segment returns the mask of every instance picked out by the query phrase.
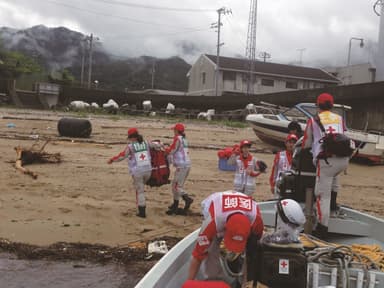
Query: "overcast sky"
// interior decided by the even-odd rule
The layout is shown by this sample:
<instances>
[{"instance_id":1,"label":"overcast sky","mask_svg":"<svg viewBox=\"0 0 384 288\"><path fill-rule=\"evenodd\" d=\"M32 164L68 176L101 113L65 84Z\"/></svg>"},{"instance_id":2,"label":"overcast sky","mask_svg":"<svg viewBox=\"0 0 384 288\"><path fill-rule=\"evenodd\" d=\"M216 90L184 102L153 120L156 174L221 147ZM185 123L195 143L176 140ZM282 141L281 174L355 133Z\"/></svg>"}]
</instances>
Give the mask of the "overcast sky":
<instances>
[{"instance_id":1,"label":"overcast sky","mask_svg":"<svg viewBox=\"0 0 384 288\"><path fill-rule=\"evenodd\" d=\"M0 25L16 28L25 28L41 24L51 27L63 26L87 34L91 32L98 36L110 53L117 55L132 56L148 55L162 57L178 55L192 63L202 53L216 54L216 34L214 29L210 29L210 25L217 20L217 8L224 7L232 10L232 14L223 16L222 37L222 56L244 56L246 46L250 0L159 0L155 1L143 0L0 0ZM301 0L258 0L257 41L257 54L265 50L273 57L268 61L282 63L297 63L300 58L300 49L305 48L302 55L303 64L308 66L345 65L347 60L348 44L351 37L364 38L365 46L360 49L358 41L352 41L351 63L360 63L372 61L374 50L376 49L379 25L379 17L375 15L372 8L376 0L321 0L317 1ZM155 7L175 9L154 9ZM142 5L138 7L133 4Z\"/></svg>"}]
</instances>

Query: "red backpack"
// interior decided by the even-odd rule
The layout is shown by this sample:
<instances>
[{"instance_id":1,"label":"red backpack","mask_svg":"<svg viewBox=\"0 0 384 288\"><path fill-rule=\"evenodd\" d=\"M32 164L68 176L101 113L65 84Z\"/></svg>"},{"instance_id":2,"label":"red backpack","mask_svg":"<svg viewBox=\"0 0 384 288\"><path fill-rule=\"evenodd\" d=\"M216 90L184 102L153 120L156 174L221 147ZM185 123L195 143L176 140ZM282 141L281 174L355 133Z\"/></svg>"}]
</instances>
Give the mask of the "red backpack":
<instances>
[{"instance_id":1,"label":"red backpack","mask_svg":"<svg viewBox=\"0 0 384 288\"><path fill-rule=\"evenodd\" d=\"M152 171L150 179L148 180L146 184L152 187L156 186L157 187L170 183L170 182L169 178L170 174L169 164L165 153L166 152L152 148L150 150L151 159Z\"/></svg>"}]
</instances>

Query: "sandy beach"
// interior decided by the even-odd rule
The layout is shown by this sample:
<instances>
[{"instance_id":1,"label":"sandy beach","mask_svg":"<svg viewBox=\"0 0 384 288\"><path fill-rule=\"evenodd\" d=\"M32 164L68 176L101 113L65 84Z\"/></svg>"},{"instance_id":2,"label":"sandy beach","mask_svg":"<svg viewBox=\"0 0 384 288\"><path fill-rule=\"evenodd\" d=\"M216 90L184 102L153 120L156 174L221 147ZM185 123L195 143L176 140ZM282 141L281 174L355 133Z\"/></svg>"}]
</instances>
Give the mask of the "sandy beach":
<instances>
[{"instance_id":1,"label":"sandy beach","mask_svg":"<svg viewBox=\"0 0 384 288\"><path fill-rule=\"evenodd\" d=\"M164 236L182 237L199 227L201 222L200 209L200 201L213 192L228 190L232 188L233 172L223 172L218 169L217 147L231 146L243 139L249 139L256 143L252 146L262 153L253 153L256 157L271 165L273 158L270 147L258 140L250 128L235 128L195 121L185 121L187 137L191 146L192 170L184 188L196 199L192 206L192 213L188 216L169 216L164 213L172 200L171 187L167 185L157 188L146 187L147 209L147 219L136 218L135 195L128 172L126 161L108 165L107 160L124 149L126 141L126 132L129 127L137 127L146 139L157 139L170 144L173 133L169 127L178 120L114 115L89 115L93 128L92 136L88 139L71 139L58 137L57 122L66 113L26 110L0 109L0 218L0 237L12 241L40 245L46 245L60 241L69 242L84 242L94 244L98 243L112 246L123 245L139 240L146 240ZM341 176L341 187L339 202L359 210L378 216L384 216L384 183L383 178L384 166L369 166L351 163L346 174ZM47 139L51 140L44 150L51 153L60 152L64 161L59 164L35 164L27 167L39 175L36 180L17 171L14 166L16 155L14 146L31 147L36 141L37 134L41 145ZM270 199L269 173L258 176L255 197L258 201ZM13 123L15 127L9 128L9 123Z\"/></svg>"}]
</instances>

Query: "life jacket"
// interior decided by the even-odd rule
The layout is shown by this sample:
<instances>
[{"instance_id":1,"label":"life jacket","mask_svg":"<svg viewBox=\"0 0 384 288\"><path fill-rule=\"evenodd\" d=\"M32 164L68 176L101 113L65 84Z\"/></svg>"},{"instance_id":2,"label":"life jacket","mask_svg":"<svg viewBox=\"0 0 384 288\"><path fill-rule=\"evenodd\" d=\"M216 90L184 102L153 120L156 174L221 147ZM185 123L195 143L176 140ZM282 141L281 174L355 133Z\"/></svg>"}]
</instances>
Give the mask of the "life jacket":
<instances>
[{"instance_id":1,"label":"life jacket","mask_svg":"<svg viewBox=\"0 0 384 288\"><path fill-rule=\"evenodd\" d=\"M152 187L156 186L160 186L171 183L170 182L169 178L170 174L170 170L168 161L165 152L158 149L152 148L151 147L150 152L151 158L152 172L150 177L146 184Z\"/></svg>"},{"instance_id":2,"label":"life jacket","mask_svg":"<svg viewBox=\"0 0 384 288\"><path fill-rule=\"evenodd\" d=\"M151 161L151 159L148 142L144 141L142 143L136 142L134 142L128 145L130 150L134 153L128 157L128 165L131 175L136 176L138 176L146 173L152 170Z\"/></svg>"}]
</instances>

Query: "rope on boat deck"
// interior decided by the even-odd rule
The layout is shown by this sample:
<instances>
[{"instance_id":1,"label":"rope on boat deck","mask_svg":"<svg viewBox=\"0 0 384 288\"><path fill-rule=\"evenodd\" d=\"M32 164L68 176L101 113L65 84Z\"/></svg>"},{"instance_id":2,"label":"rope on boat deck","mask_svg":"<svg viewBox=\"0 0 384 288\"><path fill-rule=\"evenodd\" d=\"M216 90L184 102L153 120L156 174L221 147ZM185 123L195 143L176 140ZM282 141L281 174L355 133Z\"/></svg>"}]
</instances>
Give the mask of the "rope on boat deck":
<instances>
[{"instance_id":1,"label":"rope on boat deck","mask_svg":"<svg viewBox=\"0 0 384 288\"><path fill-rule=\"evenodd\" d=\"M381 271L384 271L384 253L379 245L355 244L350 246L346 245L339 245L321 240L311 235L301 234L300 239L304 246L308 262L316 262L332 268L337 267L344 277L343 279L349 279L349 268L356 267L361 268L364 272L366 279L369 279L368 274L369 269L373 269ZM349 288L349 281L346 280L343 287Z\"/></svg>"},{"instance_id":2,"label":"rope on boat deck","mask_svg":"<svg viewBox=\"0 0 384 288\"><path fill-rule=\"evenodd\" d=\"M376 244L372 245L364 244L352 244L351 246L345 245L340 246L340 245L322 240L310 235L304 234L300 234L300 240L303 244L305 249L327 248L329 249L333 248L346 247L343 251L353 256L352 259L351 264L364 266L368 269L375 269L384 272L384 252L380 246Z\"/></svg>"}]
</instances>

